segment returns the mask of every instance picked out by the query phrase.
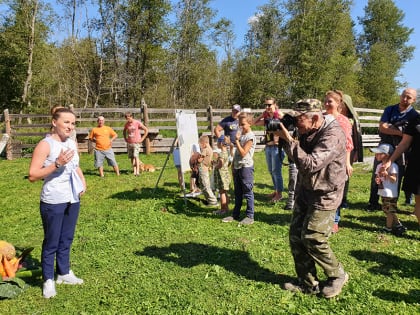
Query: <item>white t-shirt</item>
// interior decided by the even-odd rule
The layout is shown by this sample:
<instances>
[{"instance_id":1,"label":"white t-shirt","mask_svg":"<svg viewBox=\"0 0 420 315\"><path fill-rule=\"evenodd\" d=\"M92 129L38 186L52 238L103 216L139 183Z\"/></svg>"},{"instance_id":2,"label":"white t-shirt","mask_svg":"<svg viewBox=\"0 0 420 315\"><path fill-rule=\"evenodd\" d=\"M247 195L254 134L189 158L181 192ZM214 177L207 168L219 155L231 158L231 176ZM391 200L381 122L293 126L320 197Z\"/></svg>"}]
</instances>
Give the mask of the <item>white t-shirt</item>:
<instances>
[{"instance_id":1,"label":"white t-shirt","mask_svg":"<svg viewBox=\"0 0 420 315\"><path fill-rule=\"evenodd\" d=\"M256 138L255 134L251 131L247 133L242 135L241 136L239 140L239 141L242 147L245 146L246 143L251 140L252 142L252 146L248 153L243 157L240 155L239 150L236 149L233 159L233 165L234 169L239 169L245 167L251 167L254 165L253 158L254 153L256 145Z\"/></svg>"},{"instance_id":2,"label":"white t-shirt","mask_svg":"<svg viewBox=\"0 0 420 315\"><path fill-rule=\"evenodd\" d=\"M386 197L394 198L398 197L398 167L396 163L392 163L388 170L388 174L395 174L397 179L395 182L391 182L388 177L380 177L383 184L379 184L378 193L379 196ZM382 163L380 163L377 167L375 173L377 175L378 175L381 167L382 167Z\"/></svg>"}]
</instances>

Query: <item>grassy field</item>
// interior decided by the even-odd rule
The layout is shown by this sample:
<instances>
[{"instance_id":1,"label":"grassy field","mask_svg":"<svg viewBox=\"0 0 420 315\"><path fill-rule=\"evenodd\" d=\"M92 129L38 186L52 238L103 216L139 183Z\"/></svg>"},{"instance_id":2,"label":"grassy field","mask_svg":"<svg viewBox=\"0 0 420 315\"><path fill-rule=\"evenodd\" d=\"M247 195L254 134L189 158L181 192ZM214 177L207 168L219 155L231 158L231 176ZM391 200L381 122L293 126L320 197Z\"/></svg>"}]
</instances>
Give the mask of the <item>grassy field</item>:
<instances>
[{"instance_id":1,"label":"grassy field","mask_svg":"<svg viewBox=\"0 0 420 315\"><path fill-rule=\"evenodd\" d=\"M82 154L81 165L88 182L88 190L82 201L81 212L73 245L71 258L73 271L86 281L82 286L57 286L57 296L49 301L41 296L42 279L33 279L25 292L15 299L0 301L0 314L292 314L414 314L420 312L420 233L415 217L410 216L412 208L400 204L400 218L409 230L405 237L399 238L379 232L385 221L383 212L368 212L364 210L369 192L370 165L357 164L351 181L349 209L343 211L340 233L331 237L331 245L351 278L340 296L331 300L287 292L281 289L281 284L295 276L294 267L288 243L288 226L292 212L283 210L284 202L273 205L269 204L265 195L271 192L271 180L266 170L263 152L256 154L256 181L255 188L256 204L255 225L244 227L223 223L200 200L185 201L180 195L172 158L163 172L145 173L137 178L132 175L126 154L116 156L123 174L117 178L108 167L104 180L99 178L93 166L93 156ZM31 258L39 262L42 239L42 230L39 212L39 194L42 182L30 183L26 178L29 162L28 158L12 161L0 160L0 220L1 224L0 237L20 247L35 247ZM162 154L142 157L143 161L162 168L167 156ZM287 183L287 167L284 167L285 182ZM158 176L162 179L156 188ZM320 278L326 279L320 271Z\"/></svg>"}]
</instances>

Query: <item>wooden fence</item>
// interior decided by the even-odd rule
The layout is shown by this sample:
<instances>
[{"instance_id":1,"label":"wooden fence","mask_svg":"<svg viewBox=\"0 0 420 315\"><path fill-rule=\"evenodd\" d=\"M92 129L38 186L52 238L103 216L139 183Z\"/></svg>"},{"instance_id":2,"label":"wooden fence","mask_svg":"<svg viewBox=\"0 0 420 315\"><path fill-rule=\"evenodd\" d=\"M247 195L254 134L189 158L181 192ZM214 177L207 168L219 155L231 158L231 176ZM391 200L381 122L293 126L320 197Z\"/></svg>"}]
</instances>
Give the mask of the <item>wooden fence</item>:
<instances>
[{"instance_id":1,"label":"wooden fence","mask_svg":"<svg viewBox=\"0 0 420 315\"><path fill-rule=\"evenodd\" d=\"M149 135L143 144L142 151L147 154L158 152L165 153L169 152L176 136L176 128L175 109L150 108L145 104L141 108L72 108L76 115L76 127L79 152L92 152L92 145L88 139L89 130L96 126L97 117L101 115L105 117L105 124L111 126L120 136L113 142L113 148L116 153L126 153L126 145L122 136L123 127L126 121L123 115L127 112L131 112L149 128ZM14 114L5 109L1 118L5 127L3 132L10 136L6 146L6 159L12 159L23 157L31 157L34 146L50 131L51 121L51 116L38 114ZM378 129L379 120L382 110L355 108L358 114L362 132L363 146L368 147L376 146L379 142ZM199 134L213 135L213 129L222 118L230 115L231 109L215 109L210 106L204 109L193 109L196 113ZM262 140L265 130L261 127L253 129L258 138L257 151L264 149ZM262 109L249 111L256 117L262 113ZM282 109L284 113L290 109Z\"/></svg>"}]
</instances>

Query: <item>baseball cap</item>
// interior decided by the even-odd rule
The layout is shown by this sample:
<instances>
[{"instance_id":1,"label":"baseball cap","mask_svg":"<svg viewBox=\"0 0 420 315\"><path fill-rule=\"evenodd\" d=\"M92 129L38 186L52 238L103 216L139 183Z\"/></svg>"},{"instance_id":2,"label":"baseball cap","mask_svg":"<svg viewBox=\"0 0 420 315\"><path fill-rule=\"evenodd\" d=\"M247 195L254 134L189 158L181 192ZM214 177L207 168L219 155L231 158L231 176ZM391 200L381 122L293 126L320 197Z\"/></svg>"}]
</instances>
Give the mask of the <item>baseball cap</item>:
<instances>
[{"instance_id":1,"label":"baseball cap","mask_svg":"<svg viewBox=\"0 0 420 315\"><path fill-rule=\"evenodd\" d=\"M393 153L394 149L392 145L386 143L382 143L384 144L380 144L378 147L374 148L371 148L370 151L374 153L383 153L389 155L391 155Z\"/></svg>"},{"instance_id":2,"label":"baseball cap","mask_svg":"<svg viewBox=\"0 0 420 315\"><path fill-rule=\"evenodd\" d=\"M299 99L293 107L293 111L288 113L290 115L294 117L299 116L307 112L316 111L321 111L322 109L322 105L321 101L317 99L308 98L304 99Z\"/></svg>"},{"instance_id":3,"label":"baseball cap","mask_svg":"<svg viewBox=\"0 0 420 315\"><path fill-rule=\"evenodd\" d=\"M232 106L232 110L234 110L240 112L241 110L241 108L239 104L236 104Z\"/></svg>"}]
</instances>

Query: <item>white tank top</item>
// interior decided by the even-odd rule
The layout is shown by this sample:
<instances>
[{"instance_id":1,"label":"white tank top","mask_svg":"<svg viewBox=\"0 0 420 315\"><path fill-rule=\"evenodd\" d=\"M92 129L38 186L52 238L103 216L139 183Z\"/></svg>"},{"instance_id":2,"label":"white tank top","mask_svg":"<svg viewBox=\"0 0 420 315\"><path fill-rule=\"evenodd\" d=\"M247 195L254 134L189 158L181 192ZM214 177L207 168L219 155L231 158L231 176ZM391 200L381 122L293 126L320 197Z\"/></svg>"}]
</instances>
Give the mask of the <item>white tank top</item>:
<instances>
[{"instance_id":1,"label":"white tank top","mask_svg":"<svg viewBox=\"0 0 420 315\"><path fill-rule=\"evenodd\" d=\"M52 173L44 179L44 183L41 192L40 201L51 204L68 203L66 202L75 203L79 201L78 197L73 196L71 184L71 172L79 166L79 156L77 153L77 149L76 142L70 138L63 142L55 140L51 137L46 137L41 141L46 141L50 147L50 152L43 165L45 167L55 162L62 150L66 150L69 148L75 151L75 153L72 160Z\"/></svg>"}]
</instances>

